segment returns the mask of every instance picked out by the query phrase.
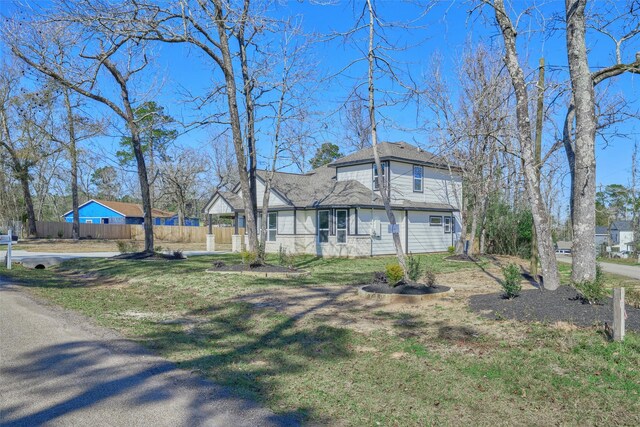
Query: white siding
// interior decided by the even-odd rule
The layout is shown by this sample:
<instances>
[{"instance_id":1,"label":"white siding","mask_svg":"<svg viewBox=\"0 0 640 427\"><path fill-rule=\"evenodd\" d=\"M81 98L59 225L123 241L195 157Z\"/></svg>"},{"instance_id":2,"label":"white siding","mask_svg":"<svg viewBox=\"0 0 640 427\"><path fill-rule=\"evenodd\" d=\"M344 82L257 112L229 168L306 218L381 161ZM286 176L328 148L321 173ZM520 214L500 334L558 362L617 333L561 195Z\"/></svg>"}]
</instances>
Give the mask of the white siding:
<instances>
[{"instance_id":1,"label":"white siding","mask_svg":"<svg viewBox=\"0 0 640 427\"><path fill-rule=\"evenodd\" d=\"M372 226L375 226L375 236L371 238L371 251L372 255L378 255L395 254L395 248L392 233L389 233L388 227L390 223L384 210L359 209L358 214L358 221L359 233L364 234L371 234ZM404 249L405 224L404 223L404 211L394 211L396 221L400 226L400 238Z\"/></svg>"},{"instance_id":2,"label":"white siding","mask_svg":"<svg viewBox=\"0 0 640 427\"><path fill-rule=\"evenodd\" d=\"M217 198L208 211L209 214L220 214L233 213L233 211L230 205L222 198L218 196Z\"/></svg>"},{"instance_id":3,"label":"white siding","mask_svg":"<svg viewBox=\"0 0 640 427\"><path fill-rule=\"evenodd\" d=\"M277 225L277 234L294 234L294 211L278 211L277 216L278 214Z\"/></svg>"},{"instance_id":4,"label":"white siding","mask_svg":"<svg viewBox=\"0 0 640 427\"><path fill-rule=\"evenodd\" d=\"M420 202L449 204L457 208L462 204L457 201L461 198L462 186L461 177L458 175L451 176L448 171L434 168L426 167L423 168L423 192L413 192L413 165L411 164L392 161L390 165L391 195L392 199L399 200L403 199Z\"/></svg>"},{"instance_id":5,"label":"white siding","mask_svg":"<svg viewBox=\"0 0 640 427\"><path fill-rule=\"evenodd\" d=\"M372 189L372 163L364 164L341 167L336 168L336 180L339 181L353 180L358 181L362 184L369 189Z\"/></svg>"},{"instance_id":6,"label":"white siding","mask_svg":"<svg viewBox=\"0 0 640 427\"><path fill-rule=\"evenodd\" d=\"M269 199L269 207L277 207L288 206L288 203L274 192L272 189ZM262 203L264 195L265 187L261 181L257 179L256 183L257 199L258 208L260 209L262 207ZM238 190L238 196L242 197L242 190Z\"/></svg>"},{"instance_id":7,"label":"white siding","mask_svg":"<svg viewBox=\"0 0 640 427\"><path fill-rule=\"evenodd\" d=\"M296 233L300 235L310 234L315 236L316 210L298 210L296 213L296 229L297 227Z\"/></svg>"},{"instance_id":8,"label":"white siding","mask_svg":"<svg viewBox=\"0 0 640 427\"><path fill-rule=\"evenodd\" d=\"M444 225L438 226L431 226L429 223L429 216L450 216L450 213L440 212L442 213L432 212L409 211L408 216L409 229L408 233L409 247L409 252L418 253L446 251L448 247L452 245L452 234L455 237L452 233L444 233Z\"/></svg>"}]
</instances>

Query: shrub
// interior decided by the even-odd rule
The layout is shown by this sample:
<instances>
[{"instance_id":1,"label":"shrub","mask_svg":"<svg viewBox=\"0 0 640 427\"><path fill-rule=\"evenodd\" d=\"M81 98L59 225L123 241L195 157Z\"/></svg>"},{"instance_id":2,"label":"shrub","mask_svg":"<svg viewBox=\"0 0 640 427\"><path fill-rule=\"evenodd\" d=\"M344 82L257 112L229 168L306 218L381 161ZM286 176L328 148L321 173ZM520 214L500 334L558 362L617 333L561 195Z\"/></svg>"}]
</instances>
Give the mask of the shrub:
<instances>
[{"instance_id":1,"label":"shrub","mask_svg":"<svg viewBox=\"0 0 640 427\"><path fill-rule=\"evenodd\" d=\"M407 258L407 274L410 280L415 282L419 280L421 275L421 262L420 258L413 256L411 253Z\"/></svg>"},{"instance_id":2,"label":"shrub","mask_svg":"<svg viewBox=\"0 0 640 427\"><path fill-rule=\"evenodd\" d=\"M581 299L590 304L597 304L604 300L609 294L609 290L605 289L604 280L602 269L598 263L596 266L596 278L592 281L587 280L572 284L573 286L578 292Z\"/></svg>"},{"instance_id":3,"label":"shrub","mask_svg":"<svg viewBox=\"0 0 640 427\"><path fill-rule=\"evenodd\" d=\"M455 246L449 246L447 250L450 255L454 255L455 253Z\"/></svg>"},{"instance_id":4,"label":"shrub","mask_svg":"<svg viewBox=\"0 0 640 427\"><path fill-rule=\"evenodd\" d=\"M385 266L386 272L386 276L389 284L393 286L397 285L404 277L404 272L402 268L399 264L389 264Z\"/></svg>"},{"instance_id":5,"label":"shrub","mask_svg":"<svg viewBox=\"0 0 640 427\"><path fill-rule=\"evenodd\" d=\"M138 251L138 246L137 242L133 241L119 240L116 242L118 250L121 254L136 252Z\"/></svg>"},{"instance_id":6,"label":"shrub","mask_svg":"<svg viewBox=\"0 0 640 427\"><path fill-rule=\"evenodd\" d=\"M278 261L279 265L286 267L291 268L295 262L295 258L293 254L288 253L288 251L281 245L280 245L278 253Z\"/></svg>"},{"instance_id":7,"label":"shrub","mask_svg":"<svg viewBox=\"0 0 640 427\"><path fill-rule=\"evenodd\" d=\"M520 269L518 265L513 263L509 263L506 267L503 267L502 271L504 276L504 280L500 283L503 289L507 298L511 299L518 296L521 290L521 274Z\"/></svg>"},{"instance_id":8,"label":"shrub","mask_svg":"<svg viewBox=\"0 0 640 427\"><path fill-rule=\"evenodd\" d=\"M63 230L58 230L57 234L59 239L62 239L64 234Z\"/></svg>"},{"instance_id":9,"label":"shrub","mask_svg":"<svg viewBox=\"0 0 640 427\"><path fill-rule=\"evenodd\" d=\"M164 249L162 246L158 245L159 246L155 246L155 252L158 253L162 253Z\"/></svg>"},{"instance_id":10,"label":"shrub","mask_svg":"<svg viewBox=\"0 0 640 427\"><path fill-rule=\"evenodd\" d=\"M214 261L213 264L212 264L215 269L220 269L226 266L225 262L220 260L216 260L218 261Z\"/></svg>"},{"instance_id":11,"label":"shrub","mask_svg":"<svg viewBox=\"0 0 640 427\"><path fill-rule=\"evenodd\" d=\"M246 264L251 265L255 263L257 261L258 257L257 253L255 252L245 250L241 252L241 259L243 264Z\"/></svg>"},{"instance_id":12,"label":"shrub","mask_svg":"<svg viewBox=\"0 0 640 427\"><path fill-rule=\"evenodd\" d=\"M186 259L186 256L184 255L182 250L178 249L173 251L173 257L176 259Z\"/></svg>"},{"instance_id":13,"label":"shrub","mask_svg":"<svg viewBox=\"0 0 640 427\"><path fill-rule=\"evenodd\" d=\"M432 287L436 285L436 278L435 274L432 269L427 266L428 267L425 267L423 278L424 276L424 284L429 287Z\"/></svg>"}]
</instances>

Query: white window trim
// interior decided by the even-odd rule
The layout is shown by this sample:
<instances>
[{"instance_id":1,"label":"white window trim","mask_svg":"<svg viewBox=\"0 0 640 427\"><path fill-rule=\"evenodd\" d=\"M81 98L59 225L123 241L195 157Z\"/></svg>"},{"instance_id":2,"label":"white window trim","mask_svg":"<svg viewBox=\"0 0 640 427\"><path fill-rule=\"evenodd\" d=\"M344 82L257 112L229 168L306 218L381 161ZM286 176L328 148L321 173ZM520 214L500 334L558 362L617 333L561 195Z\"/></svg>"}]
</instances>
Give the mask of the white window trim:
<instances>
[{"instance_id":1,"label":"white window trim","mask_svg":"<svg viewBox=\"0 0 640 427\"><path fill-rule=\"evenodd\" d=\"M336 216L335 220L336 228L336 244L342 245L346 245L347 244L348 236L348 231L349 213L347 209L336 209ZM345 214L345 228L338 228L338 212L344 212ZM342 230L345 232L345 241L343 242L339 242L338 239L338 231L339 231Z\"/></svg>"},{"instance_id":2,"label":"white window trim","mask_svg":"<svg viewBox=\"0 0 640 427\"><path fill-rule=\"evenodd\" d=\"M277 231L278 217L278 213L277 211L275 212L268 212L267 219L268 224L267 225L267 241L275 242L277 239L278 232ZM275 215L275 227L271 229L271 220L270 220L272 215ZM271 231L275 231L275 234L273 240L269 237L271 237Z\"/></svg>"},{"instance_id":3,"label":"white window trim","mask_svg":"<svg viewBox=\"0 0 640 427\"><path fill-rule=\"evenodd\" d=\"M331 210L326 209L322 209L317 211L317 220L316 218L317 224L317 230L316 237L317 243L323 244L325 243L329 243L331 234ZM320 229L320 214L326 212L327 214L328 226L329 227ZM327 231L327 241L323 243L320 239L320 232L323 231Z\"/></svg>"},{"instance_id":4,"label":"white window trim","mask_svg":"<svg viewBox=\"0 0 640 427\"><path fill-rule=\"evenodd\" d=\"M413 188L413 192L418 193L423 193L424 191L424 167L420 165L413 165L412 171L413 177L412 181ZM417 182L416 174L416 170L419 168L421 172L419 181L420 183L420 189L416 191L416 180Z\"/></svg>"},{"instance_id":5,"label":"white window trim","mask_svg":"<svg viewBox=\"0 0 640 427\"><path fill-rule=\"evenodd\" d=\"M452 217L448 216L446 216L443 218L444 224L444 233L448 234L452 233L452 226L453 224Z\"/></svg>"}]
</instances>

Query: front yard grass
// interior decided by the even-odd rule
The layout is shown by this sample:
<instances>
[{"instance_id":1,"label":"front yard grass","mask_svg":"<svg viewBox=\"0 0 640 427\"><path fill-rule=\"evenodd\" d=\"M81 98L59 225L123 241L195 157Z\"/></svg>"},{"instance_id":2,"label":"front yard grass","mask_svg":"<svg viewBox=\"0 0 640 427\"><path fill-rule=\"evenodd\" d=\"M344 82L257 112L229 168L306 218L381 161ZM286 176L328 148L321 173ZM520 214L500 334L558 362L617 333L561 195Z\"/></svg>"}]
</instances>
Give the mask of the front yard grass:
<instances>
[{"instance_id":1,"label":"front yard grass","mask_svg":"<svg viewBox=\"0 0 640 427\"><path fill-rule=\"evenodd\" d=\"M310 277L290 279L265 279L253 277L220 275L203 272L213 261L240 262L236 255L194 257L178 262L78 259L51 270L0 270L0 275L18 280L34 293L64 307L77 310L139 342L184 367L231 387L235 393L257 399L277 412L294 412L307 422L337 425L369 425L494 424L547 425L640 424L640 336L630 333L624 343L610 343L595 329L577 329L568 325L547 325L488 320L468 311L465 298L476 292L499 292L499 268L486 261L481 264L446 262L442 253L422 257L443 282L457 289L453 297L419 306L388 306L361 301L354 296L355 285L369 280L373 272L382 270L393 258L339 259L297 258L296 267L311 270ZM609 286L620 279L607 274ZM560 265L565 278L568 266ZM629 287L639 283L629 280Z\"/></svg>"}]
</instances>

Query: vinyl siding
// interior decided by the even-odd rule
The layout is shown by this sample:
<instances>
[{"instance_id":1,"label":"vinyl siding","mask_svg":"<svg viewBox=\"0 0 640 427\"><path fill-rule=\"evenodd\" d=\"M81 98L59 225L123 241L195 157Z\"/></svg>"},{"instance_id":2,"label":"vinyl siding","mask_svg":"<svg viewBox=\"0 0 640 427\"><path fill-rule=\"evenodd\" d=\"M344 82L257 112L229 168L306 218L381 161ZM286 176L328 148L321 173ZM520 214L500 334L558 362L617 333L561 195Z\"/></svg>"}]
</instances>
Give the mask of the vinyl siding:
<instances>
[{"instance_id":1,"label":"vinyl siding","mask_svg":"<svg viewBox=\"0 0 640 427\"><path fill-rule=\"evenodd\" d=\"M384 210L361 209L358 213L359 229L359 233L364 234L371 233L372 224L379 221L379 226L375 230L376 236L371 238L371 251L372 255L376 255L395 254L395 248L392 233L388 233L388 227L390 223ZM404 211L399 211L393 210L396 220L400 227L400 236L404 251L404 235L405 237Z\"/></svg>"},{"instance_id":2,"label":"vinyl siding","mask_svg":"<svg viewBox=\"0 0 640 427\"><path fill-rule=\"evenodd\" d=\"M459 201L462 193L462 186L461 177L457 175L451 177L448 171L424 166L423 171L423 192L413 192L413 165L408 163L396 162L392 161L390 167L391 174L390 178L391 182L391 197L395 200L408 200L420 202L449 204L459 209L461 204Z\"/></svg>"},{"instance_id":3,"label":"vinyl siding","mask_svg":"<svg viewBox=\"0 0 640 427\"><path fill-rule=\"evenodd\" d=\"M294 230L294 211L292 210L290 211L280 211L277 213L278 217L277 222L277 234L293 234Z\"/></svg>"},{"instance_id":4,"label":"vinyl siding","mask_svg":"<svg viewBox=\"0 0 640 427\"><path fill-rule=\"evenodd\" d=\"M336 168L336 180L339 181L353 180L358 181L366 187L371 190L372 188L372 164L374 163L367 163L369 164L364 164L341 167Z\"/></svg>"},{"instance_id":5,"label":"vinyl siding","mask_svg":"<svg viewBox=\"0 0 640 427\"><path fill-rule=\"evenodd\" d=\"M208 212L210 214L224 214L233 213L233 211L231 207L225 200L220 197L218 197L211 207Z\"/></svg>"},{"instance_id":6,"label":"vinyl siding","mask_svg":"<svg viewBox=\"0 0 640 427\"><path fill-rule=\"evenodd\" d=\"M408 235L409 243L409 252L418 253L446 251L449 246L452 245L452 233L444 233L444 225L438 226L433 226L429 224L429 216L450 216L450 213L443 212L437 213L413 211L409 211L408 215L409 231Z\"/></svg>"}]
</instances>

